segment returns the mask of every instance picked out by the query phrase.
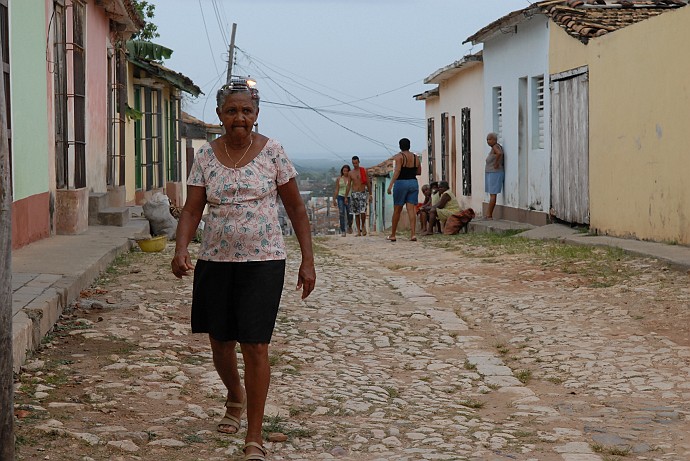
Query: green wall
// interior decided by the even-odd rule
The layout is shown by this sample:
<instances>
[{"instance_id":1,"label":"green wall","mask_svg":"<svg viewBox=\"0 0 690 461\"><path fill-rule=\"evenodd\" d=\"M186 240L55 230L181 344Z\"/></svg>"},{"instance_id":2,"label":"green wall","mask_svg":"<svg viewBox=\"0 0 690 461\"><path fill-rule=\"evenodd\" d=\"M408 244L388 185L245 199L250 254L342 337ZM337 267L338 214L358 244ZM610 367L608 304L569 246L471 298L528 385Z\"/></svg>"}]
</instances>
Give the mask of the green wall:
<instances>
[{"instance_id":1,"label":"green wall","mask_svg":"<svg viewBox=\"0 0 690 461\"><path fill-rule=\"evenodd\" d=\"M46 54L46 21L44 0L20 0L10 2L10 58L12 121L12 161L14 184L13 192L15 201L49 190L49 172L48 121Z\"/></svg>"}]
</instances>

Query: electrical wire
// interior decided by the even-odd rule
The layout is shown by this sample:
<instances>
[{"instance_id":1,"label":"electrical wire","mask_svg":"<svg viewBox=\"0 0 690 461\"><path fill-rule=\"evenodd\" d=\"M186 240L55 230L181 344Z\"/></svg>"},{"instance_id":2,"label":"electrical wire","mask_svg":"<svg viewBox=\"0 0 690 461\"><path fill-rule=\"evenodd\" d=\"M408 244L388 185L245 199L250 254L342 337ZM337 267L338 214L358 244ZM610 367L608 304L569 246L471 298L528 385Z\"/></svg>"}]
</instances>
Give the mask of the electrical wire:
<instances>
[{"instance_id":1,"label":"electrical wire","mask_svg":"<svg viewBox=\"0 0 690 461\"><path fill-rule=\"evenodd\" d=\"M216 62L215 57L213 50L212 45L208 31L207 25L206 23L202 5L201 0L199 0L199 6L201 13L203 23L209 47L213 60L213 64L215 69L218 74L219 72L218 67Z\"/></svg>"},{"instance_id":2,"label":"electrical wire","mask_svg":"<svg viewBox=\"0 0 690 461\"><path fill-rule=\"evenodd\" d=\"M387 151L392 154L397 148L363 134L343 124L324 114L328 111L321 111L317 108L305 102L293 93L289 91L267 72L263 70L259 63L245 52L240 50L256 67L264 76L264 80L272 82L292 98L302 104L301 108L307 109L326 119L332 123L359 137L383 148ZM378 117L390 122L395 122L400 123L400 121L391 119L391 116L383 116L379 114L371 113L374 117ZM419 119L412 122L416 128L424 129L419 123ZM338 100L320 92L316 92L332 99ZM406 120L402 123L408 123ZM303 87L305 85L297 85ZM361 110L363 109L354 106Z\"/></svg>"},{"instance_id":3,"label":"electrical wire","mask_svg":"<svg viewBox=\"0 0 690 461\"><path fill-rule=\"evenodd\" d=\"M315 108L324 113L329 113L335 115L339 115L347 117L368 119L371 120L379 120L396 122L409 124L413 124L419 127L425 127L426 123L424 119L415 118L411 118L382 116L375 114L360 113L340 111L323 109L322 107L317 107ZM313 108L306 106L301 106L292 104L288 104L271 101L263 99L262 104L298 109L310 110Z\"/></svg>"},{"instance_id":4,"label":"electrical wire","mask_svg":"<svg viewBox=\"0 0 690 461\"><path fill-rule=\"evenodd\" d=\"M346 102L345 104L349 105L356 102L368 101L366 100L377 98L384 95L392 93L411 86L416 85L424 82L420 80L415 81L407 84L394 89L363 98L357 99L350 101ZM335 104L328 106L320 106L320 108L334 107L343 104L341 103Z\"/></svg>"},{"instance_id":5,"label":"electrical wire","mask_svg":"<svg viewBox=\"0 0 690 461\"><path fill-rule=\"evenodd\" d=\"M374 114L372 111L355 105L350 102L347 102L335 97L309 87L304 84L303 83L281 73L274 69L270 65L264 64L262 66L269 68L275 73L284 77L295 83L297 85L307 90L336 101L341 105L347 105L360 110ZM386 92L383 94L387 94L417 83L421 83L421 79L417 81L407 84L397 89ZM257 59L253 59L250 55L240 48L235 47L251 60L257 62ZM359 100L366 100L371 99L376 96L374 96L361 99ZM322 106L325 107L333 107L331 106ZM380 114L376 114L382 117Z\"/></svg>"},{"instance_id":6,"label":"electrical wire","mask_svg":"<svg viewBox=\"0 0 690 461\"><path fill-rule=\"evenodd\" d=\"M216 0L212 0L212 6L214 10L214 12L219 28L221 36L225 45L225 49L229 47L229 39L225 34L225 29L224 29L219 9Z\"/></svg>"}]
</instances>

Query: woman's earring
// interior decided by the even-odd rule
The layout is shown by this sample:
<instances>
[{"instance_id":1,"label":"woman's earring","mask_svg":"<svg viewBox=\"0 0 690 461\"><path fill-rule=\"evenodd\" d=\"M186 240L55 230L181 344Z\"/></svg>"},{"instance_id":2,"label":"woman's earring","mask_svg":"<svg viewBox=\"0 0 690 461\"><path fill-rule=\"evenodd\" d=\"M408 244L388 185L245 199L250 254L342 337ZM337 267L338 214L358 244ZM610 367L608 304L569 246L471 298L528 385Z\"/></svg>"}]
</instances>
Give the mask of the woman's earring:
<instances>
[{"instance_id":1,"label":"woman's earring","mask_svg":"<svg viewBox=\"0 0 690 461\"><path fill-rule=\"evenodd\" d=\"M223 122L221 120L220 125L221 126L223 126Z\"/></svg>"}]
</instances>

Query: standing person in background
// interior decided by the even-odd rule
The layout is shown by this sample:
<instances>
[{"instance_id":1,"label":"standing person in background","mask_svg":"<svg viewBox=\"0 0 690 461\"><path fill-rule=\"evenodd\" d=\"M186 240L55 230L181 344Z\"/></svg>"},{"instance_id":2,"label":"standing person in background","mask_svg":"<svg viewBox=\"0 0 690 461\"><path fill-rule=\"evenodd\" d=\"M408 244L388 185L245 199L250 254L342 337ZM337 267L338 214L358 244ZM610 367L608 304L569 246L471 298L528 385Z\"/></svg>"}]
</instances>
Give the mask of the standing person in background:
<instances>
[{"instance_id":1,"label":"standing person in background","mask_svg":"<svg viewBox=\"0 0 690 461\"><path fill-rule=\"evenodd\" d=\"M357 226L358 231L357 236L367 236L366 223L366 218L367 204L372 198L372 185L365 168L360 167L360 161L358 156L352 156L352 163L353 167L349 175L351 180L349 189L348 189L351 213L354 215L354 220Z\"/></svg>"},{"instance_id":2,"label":"standing person in background","mask_svg":"<svg viewBox=\"0 0 690 461\"><path fill-rule=\"evenodd\" d=\"M316 278L309 220L295 180L297 173L280 143L253 131L259 112L259 92L244 79L234 79L218 91L216 112L225 130L224 135L200 148L195 156L188 180L187 198L178 223L175 253L171 263L173 275L180 278L194 272L191 315L192 333L208 333L215 368L227 390L225 415L218 425L218 432L235 434L240 430L242 413L247 409L247 426L243 460L266 460L266 452L262 443L262 425L270 379L269 348L284 284L286 252L278 216L278 196L282 202L294 228L301 251L301 262L297 278L297 289L302 289L302 300L314 290ZM195 268L187 248L195 234L206 205L210 211L204 216L205 226L198 259ZM244 364L244 388L241 383L236 351L239 342Z\"/></svg>"},{"instance_id":3,"label":"standing person in background","mask_svg":"<svg viewBox=\"0 0 690 461\"><path fill-rule=\"evenodd\" d=\"M411 233L410 240L417 241L416 234L416 216L415 207L418 202L419 188L416 176L421 174L421 164L417 155L410 151L410 140L406 138L402 138L399 142L400 152L393 157L395 161L395 170L387 191L389 195L393 192L394 209L392 220L391 234L386 239L394 243L397 240L396 233L403 206L405 206L407 211Z\"/></svg>"},{"instance_id":4,"label":"standing person in background","mask_svg":"<svg viewBox=\"0 0 690 461\"><path fill-rule=\"evenodd\" d=\"M485 174L485 192L489 194L490 198L485 219L489 220L493 220L493 212L496 204L497 194L501 192L503 187L505 173L504 166L504 152L503 148L497 141L497 133L489 133L487 136L487 143L491 149L486 159Z\"/></svg>"},{"instance_id":5,"label":"standing person in background","mask_svg":"<svg viewBox=\"0 0 690 461\"><path fill-rule=\"evenodd\" d=\"M350 165L342 165L340 172L340 176L335 180L334 199L337 203L339 214L339 221L341 236L346 238L347 232L346 227L348 224L348 219L349 211L347 191L349 187L351 180L349 176L350 170Z\"/></svg>"}]
</instances>

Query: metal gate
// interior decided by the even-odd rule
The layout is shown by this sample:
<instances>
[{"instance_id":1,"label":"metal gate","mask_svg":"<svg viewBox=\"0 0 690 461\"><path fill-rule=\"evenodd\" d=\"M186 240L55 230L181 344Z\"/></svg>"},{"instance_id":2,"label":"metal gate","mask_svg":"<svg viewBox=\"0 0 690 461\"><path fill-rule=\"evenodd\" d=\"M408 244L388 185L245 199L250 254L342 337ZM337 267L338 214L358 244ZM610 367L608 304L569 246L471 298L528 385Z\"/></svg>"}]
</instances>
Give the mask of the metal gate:
<instances>
[{"instance_id":1,"label":"metal gate","mask_svg":"<svg viewBox=\"0 0 690 461\"><path fill-rule=\"evenodd\" d=\"M471 115L469 107L466 107L461 110L461 143L462 187L462 194L465 196L472 196L471 164Z\"/></svg>"},{"instance_id":2,"label":"metal gate","mask_svg":"<svg viewBox=\"0 0 690 461\"><path fill-rule=\"evenodd\" d=\"M551 195L552 215L561 220L571 223L589 224L589 162L588 73L586 67L551 76L552 140Z\"/></svg>"},{"instance_id":3,"label":"metal gate","mask_svg":"<svg viewBox=\"0 0 690 461\"><path fill-rule=\"evenodd\" d=\"M435 181L435 151L434 147L435 141L435 133L434 135L435 126L434 119L430 117L427 121L427 147L428 165L428 169L429 181L430 183Z\"/></svg>"},{"instance_id":4,"label":"metal gate","mask_svg":"<svg viewBox=\"0 0 690 461\"><path fill-rule=\"evenodd\" d=\"M441 181L448 181L448 140L449 136L448 129L448 113L441 113Z\"/></svg>"}]
</instances>

